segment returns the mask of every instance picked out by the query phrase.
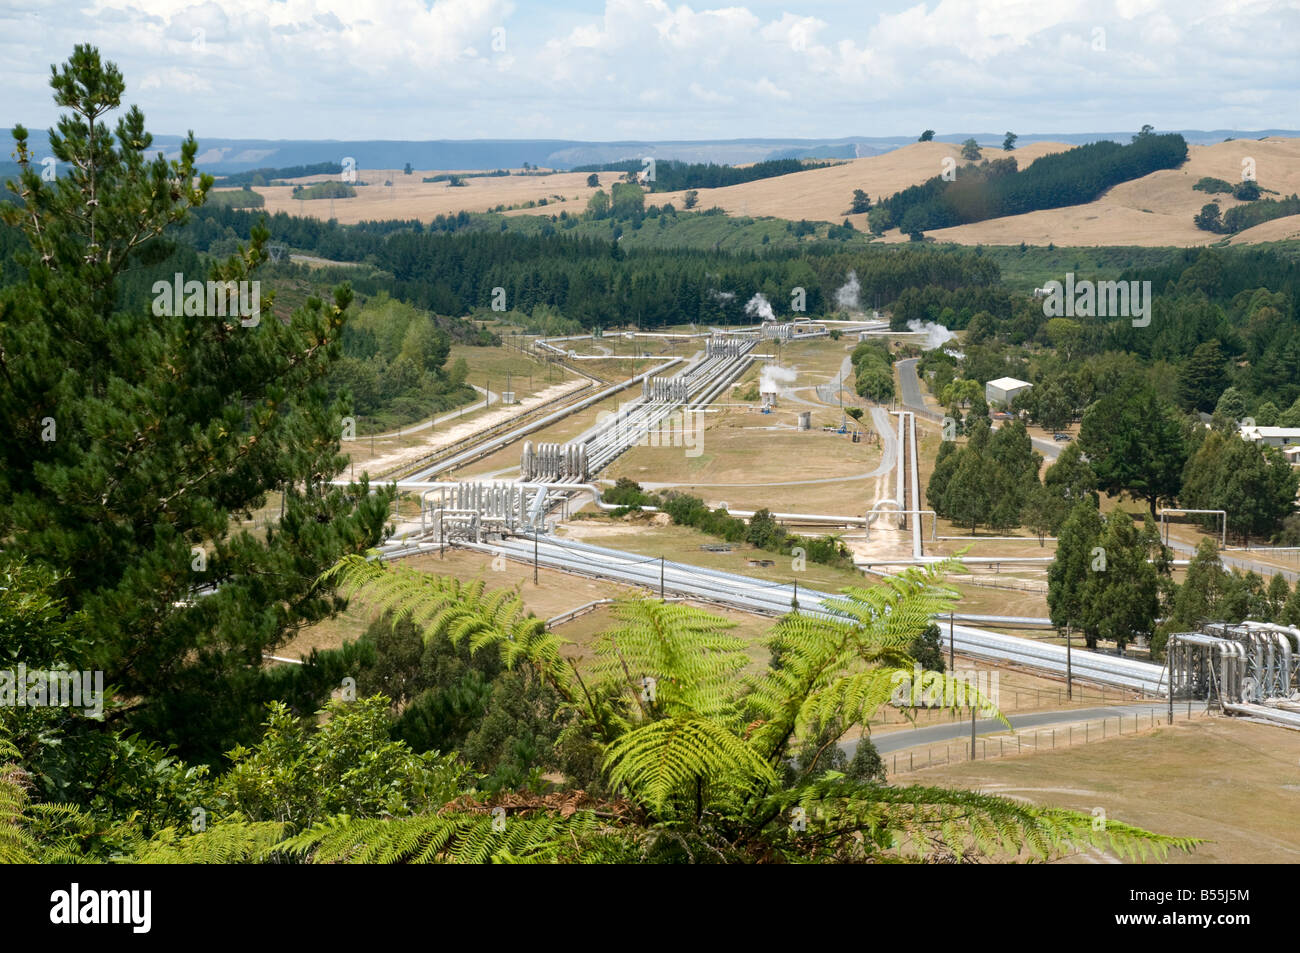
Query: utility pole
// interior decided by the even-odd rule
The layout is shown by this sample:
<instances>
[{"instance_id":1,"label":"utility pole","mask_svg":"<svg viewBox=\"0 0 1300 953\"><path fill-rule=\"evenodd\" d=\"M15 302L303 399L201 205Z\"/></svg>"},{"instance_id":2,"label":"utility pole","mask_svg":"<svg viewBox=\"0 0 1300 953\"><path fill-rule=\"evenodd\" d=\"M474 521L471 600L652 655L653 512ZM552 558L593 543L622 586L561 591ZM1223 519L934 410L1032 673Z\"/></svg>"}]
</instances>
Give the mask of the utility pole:
<instances>
[{"instance_id":1,"label":"utility pole","mask_svg":"<svg viewBox=\"0 0 1300 953\"><path fill-rule=\"evenodd\" d=\"M534 584L538 586L538 564L539 560L538 553L538 541L540 533L539 529L536 525L533 527L534 543ZM542 515L539 519L545 519Z\"/></svg>"},{"instance_id":2,"label":"utility pole","mask_svg":"<svg viewBox=\"0 0 1300 953\"><path fill-rule=\"evenodd\" d=\"M971 760L974 761L976 757L976 707L972 704L971 711Z\"/></svg>"}]
</instances>

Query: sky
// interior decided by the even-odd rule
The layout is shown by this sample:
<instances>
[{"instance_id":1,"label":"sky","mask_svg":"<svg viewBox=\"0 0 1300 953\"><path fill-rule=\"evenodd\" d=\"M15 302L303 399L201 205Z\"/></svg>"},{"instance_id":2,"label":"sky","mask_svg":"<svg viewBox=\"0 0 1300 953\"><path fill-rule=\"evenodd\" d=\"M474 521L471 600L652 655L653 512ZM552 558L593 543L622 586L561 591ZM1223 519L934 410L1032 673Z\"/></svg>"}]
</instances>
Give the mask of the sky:
<instances>
[{"instance_id":1,"label":"sky","mask_svg":"<svg viewBox=\"0 0 1300 953\"><path fill-rule=\"evenodd\" d=\"M1300 0L949 0L875 3L850 0L673 4L656 0L244 0L0 0L0 124L48 128L57 116L48 85L50 64L63 63L76 43L91 42L124 73L128 103L139 104L153 133L264 139L626 139L825 138L1014 130L1022 135L1136 129L1148 122L1158 130L1300 128Z\"/></svg>"}]
</instances>

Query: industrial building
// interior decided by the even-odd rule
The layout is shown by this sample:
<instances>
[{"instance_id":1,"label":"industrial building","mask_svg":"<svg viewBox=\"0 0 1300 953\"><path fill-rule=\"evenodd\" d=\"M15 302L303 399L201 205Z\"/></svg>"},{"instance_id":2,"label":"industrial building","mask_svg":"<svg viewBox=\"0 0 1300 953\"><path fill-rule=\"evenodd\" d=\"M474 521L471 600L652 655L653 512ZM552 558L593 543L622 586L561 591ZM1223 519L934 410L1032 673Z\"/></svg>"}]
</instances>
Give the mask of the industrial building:
<instances>
[{"instance_id":1,"label":"industrial building","mask_svg":"<svg viewBox=\"0 0 1300 953\"><path fill-rule=\"evenodd\" d=\"M996 404L1009 407L1014 398L1019 394L1029 389L1034 385L1008 376L987 382L985 388L985 399L988 404L992 405Z\"/></svg>"}]
</instances>

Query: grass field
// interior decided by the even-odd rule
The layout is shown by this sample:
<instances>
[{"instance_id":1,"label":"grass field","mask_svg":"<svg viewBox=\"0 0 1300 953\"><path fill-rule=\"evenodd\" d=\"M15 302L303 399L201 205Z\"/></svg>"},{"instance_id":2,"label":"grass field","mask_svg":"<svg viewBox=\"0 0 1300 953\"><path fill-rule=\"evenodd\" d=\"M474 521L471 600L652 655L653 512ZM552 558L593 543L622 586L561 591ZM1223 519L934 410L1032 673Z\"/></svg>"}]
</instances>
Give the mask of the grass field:
<instances>
[{"instance_id":1,"label":"grass field","mask_svg":"<svg viewBox=\"0 0 1300 953\"><path fill-rule=\"evenodd\" d=\"M1212 197L1191 187L1204 175L1238 182L1245 159L1254 161L1259 184L1284 196L1300 191L1300 139L1270 138L1189 146L1189 160L1179 169L1159 171L1116 186L1093 202L936 230L926 235L932 241L988 246L1163 247L1210 245L1223 237L1197 229L1191 219ZM942 173L944 159L959 159L960 147L952 143L918 142L884 154L724 188L699 190L699 211L718 207L727 215L709 216L684 211L684 192L649 193L646 205L675 204L677 220L662 225L655 218L623 230L628 244L649 247L705 247L746 251L797 244L787 222L802 220L837 224L848 219L860 233L849 240L860 245L870 241L865 214L847 215L853 189L861 188L876 201ZM307 201L293 199L291 186L260 187L268 213L278 211L353 224L364 220L413 219L429 222L436 216L547 201L547 205L505 213L514 228L529 232L556 225L549 220L561 211L580 215L594 191L582 173L472 178L462 187L420 181L430 173L361 169L354 198ZM1233 244L1295 240L1300 236L1300 215L1265 223L1231 237ZM1061 143L1040 142L1023 145L1012 153L1022 168L1044 155L1073 148ZM581 222L572 233L611 237L617 222ZM1214 196L1224 210L1241 203L1228 195ZM895 229L883 239L888 243L908 241ZM602 172L600 185L606 189L617 176ZM983 158L1004 158L1001 150L984 149ZM292 181L310 184L322 176Z\"/></svg>"},{"instance_id":2,"label":"grass field","mask_svg":"<svg viewBox=\"0 0 1300 953\"><path fill-rule=\"evenodd\" d=\"M1205 718L1163 727L1148 733L1027 755L937 767L891 778L896 783L915 783L961 788L1089 812L1101 807L1108 819L1123 820L1164 834L1204 838L1207 842L1190 855L1170 854L1171 863L1300 863L1300 828L1293 819L1300 785L1300 735L1280 728L1221 718ZM1085 854L1071 858L1071 862L1095 862L1098 858Z\"/></svg>"}]
</instances>

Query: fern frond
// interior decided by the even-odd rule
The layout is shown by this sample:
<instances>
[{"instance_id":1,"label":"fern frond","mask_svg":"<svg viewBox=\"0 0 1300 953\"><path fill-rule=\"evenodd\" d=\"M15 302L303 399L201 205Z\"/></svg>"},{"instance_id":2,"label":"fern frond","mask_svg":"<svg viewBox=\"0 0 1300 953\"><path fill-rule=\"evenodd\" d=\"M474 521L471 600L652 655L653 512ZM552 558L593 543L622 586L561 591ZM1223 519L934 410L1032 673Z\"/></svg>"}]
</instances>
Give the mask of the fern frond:
<instances>
[{"instance_id":1,"label":"fern frond","mask_svg":"<svg viewBox=\"0 0 1300 953\"><path fill-rule=\"evenodd\" d=\"M641 598L620 601L611 609L619 624L601 633L593 643L594 670L598 686L609 685L614 691L640 698L643 692L642 678L649 677L655 679L654 702L657 711L677 716L729 717L742 684L737 676L750 662L744 653L745 641L726 632L735 624L715 614L690 606Z\"/></svg>"},{"instance_id":2,"label":"fern frond","mask_svg":"<svg viewBox=\"0 0 1300 953\"><path fill-rule=\"evenodd\" d=\"M697 783L729 782L748 787L775 780L774 770L753 747L715 722L699 718L681 719L666 717L640 726L622 735L607 748L604 767L614 785L626 785L641 801L659 810L675 795L690 793Z\"/></svg>"},{"instance_id":3,"label":"fern frond","mask_svg":"<svg viewBox=\"0 0 1300 953\"><path fill-rule=\"evenodd\" d=\"M1197 839L1165 836L1114 820L1100 824L1090 815L1066 809L1038 807L980 793L919 786L898 788L846 781L841 774L829 773L794 790L784 791L766 800L759 815L771 818L771 832L799 857L858 859L888 854L911 860L1047 859L1091 846L1110 850L1123 859L1164 859L1171 850L1190 852L1201 842ZM788 822L789 811L796 806L803 808L807 830L792 831Z\"/></svg>"},{"instance_id":4,"label":"fern frond","mask_svg":"<svg viewBox=\"0 0 1300 953\"><path fill-rule=\"evenodd\" d=\"M490 649L499 652L502 663L511 668L523 663L532 664L568 698L567 664L560 651L568 643L546 630L544 621L528 614L519 594L510 590L488 591L482 579L463 584L455 579L431 575L405 567L388 567L355 554L345 557L319 578L322 583L336 585L340 592L378 611L394 613L398 618L408 618L423 629L426 639L445 638L455 646L466 642L472 651Z\"/></svg>"},{"instance_id":5,"label":"fern frond","mask_svg":"<svg viewBox=\"0 0 1300 953\"><path fill-rule=\"evenodd\" d=\"M276 849L284 833L285 824L269 821L252 822L238 817L214 822L205 830L197 833L182 832L170 827L158 832L153 838L135 845L123 860L140 864L232 864L255 863L266 860Z\"/></svg>"},{"instance_id":6,"label":"fern frond","mask_svg":"<svg viewBox=\"0 0 1300 953\"><path fill-rule=\"evenodd\" d=\"M438 863L474 864L491 863L554 863L577 858L576 848L600 826L592 812L578 811L568 817L541 812L528 816L501 816L469 811L388 819L331 818L284 842L281 846L286 851L304 856L313 863L355 863L359 864Z\"/></svg>"}]
</instances>

